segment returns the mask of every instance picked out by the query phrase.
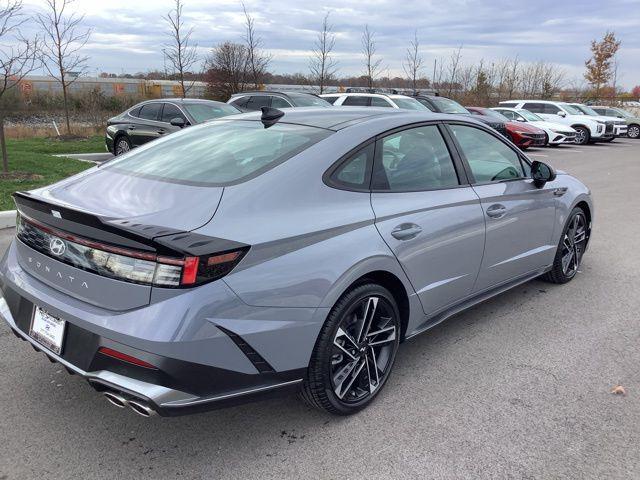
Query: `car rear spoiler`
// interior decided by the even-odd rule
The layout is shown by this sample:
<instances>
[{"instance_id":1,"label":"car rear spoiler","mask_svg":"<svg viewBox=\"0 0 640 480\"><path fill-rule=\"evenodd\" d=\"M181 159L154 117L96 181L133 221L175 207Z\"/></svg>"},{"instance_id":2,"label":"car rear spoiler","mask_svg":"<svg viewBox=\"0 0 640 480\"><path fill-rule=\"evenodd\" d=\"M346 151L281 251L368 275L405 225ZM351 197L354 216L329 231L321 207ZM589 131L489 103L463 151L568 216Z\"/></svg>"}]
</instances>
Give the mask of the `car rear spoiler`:
<instances>
[{"instance_id":1,"label":"car rear spoiler","mask_svg":"<svg viewBox=\"0 0 640 480\"><path fill-rule=\"evenodd\" d=\"M211 253L235 250L247 246L241 243L197 233L160 226L146 225L127 219L106 217L51 202L35 197L28 192L14 192L13 197L19 214L54 228L89 239L131 249L156 253L160 255L171 255L199 256Z\"/></svg>"}]
</instances>

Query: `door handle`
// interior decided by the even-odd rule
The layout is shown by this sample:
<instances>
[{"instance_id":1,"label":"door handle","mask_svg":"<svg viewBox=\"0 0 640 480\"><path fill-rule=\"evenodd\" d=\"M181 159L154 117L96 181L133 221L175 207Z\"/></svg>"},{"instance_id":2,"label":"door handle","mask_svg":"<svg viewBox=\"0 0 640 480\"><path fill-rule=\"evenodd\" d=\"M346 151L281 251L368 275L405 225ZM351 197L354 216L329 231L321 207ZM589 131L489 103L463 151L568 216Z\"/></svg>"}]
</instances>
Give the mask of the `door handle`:
<instances>
[{"instance_id":1,"label":"door handle","mask_svg":"<svg viewBox=\"0 0 640 480\"><path fill-rule=\"evenodd\" d=\"M165 131L167 130L161 129L159 129L157 132L158 134L162 135L167 132Z\"/></svg>"},{"instance_id":2,"label":"door handle","mask_svg":"<svg viewBox=\"0 0 640 480\"><path fill-rule=\"evenodd\" d=\"M392 230L391 235L395 238L399 240L408 240L413 238L422 232L422 228L418 225L410 223L406 223L397 226Z\"/></svg>"},{"instance_id":3,"label":"door handle","mask_svg":"<svg viewBox=\"0 0 640 480\"><path fill-rule=\"evenodd\" d=\"M129 127L128 125L128 130L135 130L136 127L134 125L130 125Z\"/></svg>"},{"instance_id":4,"label":"door handle","mask_svg":"<svg viewBox=\"0 0 640 480\"><path fill-rule=\"evenodd\" d=\"M489 217L494 218L500 218L504 216L506 214L507 210L505 206L501 204L493 204L487 208L486 213Z\"/></svg>"}]
</instances>

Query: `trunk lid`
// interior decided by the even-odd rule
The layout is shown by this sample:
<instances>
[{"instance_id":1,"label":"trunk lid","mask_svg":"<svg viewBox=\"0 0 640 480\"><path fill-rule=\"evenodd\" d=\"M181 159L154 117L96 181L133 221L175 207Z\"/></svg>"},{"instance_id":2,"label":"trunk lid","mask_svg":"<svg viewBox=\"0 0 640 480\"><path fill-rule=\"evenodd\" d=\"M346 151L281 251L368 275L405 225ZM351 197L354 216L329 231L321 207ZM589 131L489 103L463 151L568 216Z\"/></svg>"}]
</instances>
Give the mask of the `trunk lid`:
<instances>
[{"instance_id":1,"label":"trunk lid","mask_svg":"<svg viewBox=\"0 0 640 480\"><path fill-rule=\"evenodd\" d=\"M142 307L150 303L152 286L109 277L109 264L96 265L96 250L88 251L86 246L105 251L101 245L116 247L150 255L181 256L180 252L173 249L172 239L187 237L184 241L188 246L195 233L187 233L207 223L214 215L222 196L223 188L175 184L130 176L110 171L93 171L90 175L82 174L50 186L29 192L17 193L14 197L20 214L33 222L27 229L22 229L18 236L18 260L24 270L51 287L96 306L116 311ZM65 253L56 252L54 247L61 248ZM135 260L140 265L143 259Z\"/></svg>"}]
</instances>

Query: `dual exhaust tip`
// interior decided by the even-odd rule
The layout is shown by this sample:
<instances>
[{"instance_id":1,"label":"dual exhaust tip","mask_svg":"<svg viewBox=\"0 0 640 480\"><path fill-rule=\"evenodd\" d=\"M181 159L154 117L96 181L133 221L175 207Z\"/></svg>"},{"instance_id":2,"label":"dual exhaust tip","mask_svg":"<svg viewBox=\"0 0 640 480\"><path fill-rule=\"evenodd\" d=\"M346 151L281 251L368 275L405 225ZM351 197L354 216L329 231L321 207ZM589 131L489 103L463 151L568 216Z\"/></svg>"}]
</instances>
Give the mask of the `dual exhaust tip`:
<instances>
[{"instance_id":1,"label":"dual exhaust tip","mask_svg":"<svg viewBox=\"0 0 640 480\"><path fill-rule=\"evenodd\" d=\"M109 402L119 408L123 408L128 407L137 414L146 418L157 415L156 411L144 402L136 399L128 398L118 392L106 391L103 394Z\"/></svg>"}]
</instances>

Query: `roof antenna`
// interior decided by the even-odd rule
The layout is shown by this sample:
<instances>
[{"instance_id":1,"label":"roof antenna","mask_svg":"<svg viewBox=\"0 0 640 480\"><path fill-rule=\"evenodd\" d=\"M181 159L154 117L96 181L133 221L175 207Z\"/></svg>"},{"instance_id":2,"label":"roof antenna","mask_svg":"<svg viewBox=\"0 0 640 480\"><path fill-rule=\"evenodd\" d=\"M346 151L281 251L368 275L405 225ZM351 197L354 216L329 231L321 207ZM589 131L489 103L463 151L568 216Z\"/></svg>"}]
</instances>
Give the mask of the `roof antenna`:
<instances>
[{"instance_id":1,"label":"roof antenna","mask_svg":"<svg viewBox=\"0 0 640 480\"><path fill-rule=\"evenodd\" d=\"M265 129L270 127L274 125L279 119L286 114L282 111L274 108L263 106L265 107L261 107L262 114L261 116L261 120L265 128Z\"/></svg>"}]
</instances>

